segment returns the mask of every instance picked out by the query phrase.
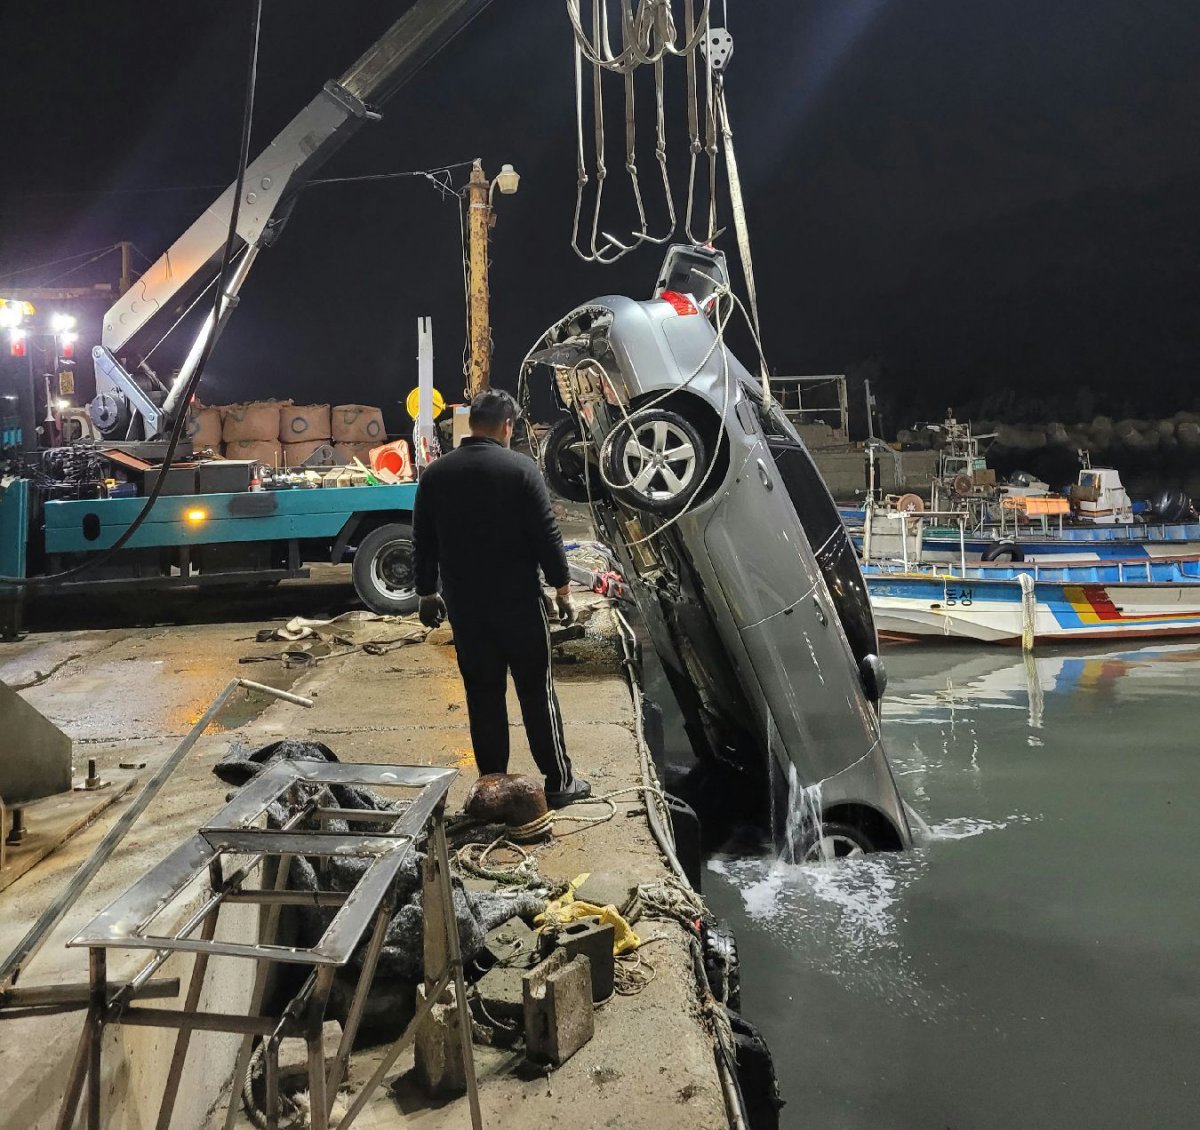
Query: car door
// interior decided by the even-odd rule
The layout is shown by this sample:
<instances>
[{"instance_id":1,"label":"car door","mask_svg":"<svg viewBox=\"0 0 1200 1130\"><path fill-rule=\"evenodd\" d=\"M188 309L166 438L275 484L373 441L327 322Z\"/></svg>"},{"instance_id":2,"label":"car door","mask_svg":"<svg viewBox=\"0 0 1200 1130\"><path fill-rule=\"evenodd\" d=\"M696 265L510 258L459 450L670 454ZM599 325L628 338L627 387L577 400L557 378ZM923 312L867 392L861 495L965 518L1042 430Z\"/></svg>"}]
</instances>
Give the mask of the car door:
<instances>
[{"instance_id":1,"label":"car door","mask_svg":"<svg viewBox=\"0 0 1200 1130\"><path fill-rule=\"evenodd\" d=\"M712 573L720 587L754 671L766 741L795 765L802 786L833 776L868 753L877 740L876 725L801 522L767 444L760 437L704 530L704 542Z\"/></svg>"}]
</instances>

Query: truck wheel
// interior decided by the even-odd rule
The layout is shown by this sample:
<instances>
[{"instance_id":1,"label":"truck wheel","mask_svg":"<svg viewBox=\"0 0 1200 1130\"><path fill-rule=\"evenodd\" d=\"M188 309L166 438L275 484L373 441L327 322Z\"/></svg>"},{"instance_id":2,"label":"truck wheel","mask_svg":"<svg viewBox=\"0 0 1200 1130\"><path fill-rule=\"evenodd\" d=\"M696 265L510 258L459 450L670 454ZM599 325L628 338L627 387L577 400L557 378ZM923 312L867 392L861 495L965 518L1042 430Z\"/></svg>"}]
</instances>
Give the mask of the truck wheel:
<instances>
[{"instance_id":1,"label":"truck wheel","mask_svg":"<svg viewBox=\"0 0 1200 1130\"><path fill-rule=\"evenodd\" d=\"M683 509L699 488L706 472L708 460L707 446L697 428L682 415L663 409L653 408L639 411L632 416L628 424L622 424L610 447L608 474L609 481L621 485L613 491L621 500L637 509L659 514L675 513Z\"/></svg>"},{"instance_id":2,"label":"truck wheel","mask_svg":"<svg viewBox=\"0 0 1200 1130\"><path fill-rule=\"evenodd\" d=\"M415 611L418 605L415 580L411 526L405 523L392 523L374 529L361 540L353 558L352 571L354 586L359 596L371 611L382 614L406 615Z\"/></svg>"}]
</instances>

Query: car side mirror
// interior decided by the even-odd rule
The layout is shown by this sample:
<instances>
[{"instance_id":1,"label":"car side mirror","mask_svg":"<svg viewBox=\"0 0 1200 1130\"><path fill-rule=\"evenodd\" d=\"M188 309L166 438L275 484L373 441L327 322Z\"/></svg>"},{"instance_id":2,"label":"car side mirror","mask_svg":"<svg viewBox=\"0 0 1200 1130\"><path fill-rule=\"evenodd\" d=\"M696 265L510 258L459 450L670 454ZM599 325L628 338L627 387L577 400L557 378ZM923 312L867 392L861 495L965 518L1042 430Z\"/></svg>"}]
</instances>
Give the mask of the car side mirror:
<instances>
[{"instance_id":1,"label":"car side mirror","mask_svg":"<svg viewBox=\"0 0 1200 1130\"><path fill-rule=\"evenodd\" d=\"M887 672L883 661L877 654L868 654L863 657L859 664L860 679L866 696L873 702L878 703L882 698L887 686Z\"/></svg>"}]
</instances>

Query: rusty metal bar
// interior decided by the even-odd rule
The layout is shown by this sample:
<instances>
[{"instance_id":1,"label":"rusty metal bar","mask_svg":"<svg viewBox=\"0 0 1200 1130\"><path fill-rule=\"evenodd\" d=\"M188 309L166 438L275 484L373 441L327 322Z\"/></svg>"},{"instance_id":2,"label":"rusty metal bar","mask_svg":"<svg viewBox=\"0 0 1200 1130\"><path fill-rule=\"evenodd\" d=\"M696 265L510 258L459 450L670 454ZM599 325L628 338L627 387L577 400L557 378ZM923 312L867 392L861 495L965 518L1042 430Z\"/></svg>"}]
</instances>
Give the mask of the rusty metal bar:
<instances>
[{"instance_id":1,"label":"rusty metal bar","mask_svg":"<svg viewBox=\"0 0 1200 1130\"><path fill-rule=\"evenodd\" d=\"M426 998L420 1002L412 1019L401 1035L389 1049L371 1077L361 1090L343 1118L337 1125L336 1130L349 1130L353 1122L365 1107L396 1061L415 1036L418 1027L453 980L453 972L447 968L427 993Z\"/></svg>"},{"instance_id":2,"label":"rusty metal bar","mask_svg":"<svg viewBox=\"0 0 1200 1130\"><path fill-rule=\"evenodd\" d=\"M437 858L444 890L443 910L450 969L453 973L465 1077L473 1130L483 1130L477 1079L474 1066L471 1016L467 999L459 933L454 907L450 864L445 834L444 811L440 806L433 816L433 827L430 835Z\"/></svg>"},{"instance_id":3,"label":"rusty metal bar","mask_svg":"<svg viewBox=\"0 0 1200 1130\"><path fill-rule=\"evenodd\" d=\"M63 1100L55 1126L55 1130L70 1130L74 1123L90 1060L90 1050L92 1035L92 1028L89 1015L83 1027L64 1093Z\"/></svg>"},{"instance_id":4,"label":"rusty metal bar","mask_svg":"<svg viewBox=\"0 0 1200 1130\"><path fill-rule=\"evenodd\" d=\"M53 1007L70 1008L87 1008L90 1002L90 985L85 982L58 985L12 988L0 993L0 1009ZM116 994L128 992L140 999L155 999L172 998L178 996L180 985L179 978L169 978L149 982L135 990L130 982L109 982L110 1001Z\"/></svg>"},{"instance_id":5,"label":"rusty metal bar","mask_svg":"<svg viewBox=\"0 0 1200 1130\"><path fill-rule=\"evenodd\" d=\"M101 1085L103 1032L107 999L106 974L106 952L100 947L89 950L89 971L92 984L92 1005L86 1022L91 1031L88 1060L87 1103L87 1130L101 1130L102 1102L103 1089Z\"/></svg>"},{"instance_id":6,"label":"rusty metal bar","mask_svg":"<svg viewBox=\"0 0 1200 1130\"><path fill-rule=\"evenodd\" d=\"M177 1034L175 1046L169 1066L155 1130L169 1130L193 1028L189 1025L180 1028ZM198 1009L208 966L208 954L200 953L195 957L190 981L182 1012L185 1016L191 1016ZM211 940L215 934L220 908L219 903L204 920L201 935L205 940Z\"/></svg>"},{"instance_id":7,"label":"rusty metal bar","mask_svg":"<svg viewBox=\"0 0 1200 1130\"><path fill-rule=\"evenodd\" d=\"M176 1028L190 1027L202 1031L223 1032L254 1035L268 1035L275 1031L278 1022L271 1018L252 1017L239 1014L198 1012L187 1014L177 1010L136 1007L128 1007L121 1013L118 1022L123 1025Z\"/></svg>"},{"instance_id":8,"label":"rusty metal bar","mask_svg":"<svg viewBox=\"0 0 1200 1130\"><path fill-rule=\"evenodd\" d=\"M310 1106L309 1117L311 1130L328 1130L328 1123L330 1104L326 1086L326 1073L322 1030L324 1015L336 971L331 967L325 967L317 971L317 982L306 1009L305 1028Z\"/></svg>"},{"instance_id":9,"label":"rusty metal bar","mask_svg":"<svg viewBox=\"0 0 1200 1130\"><path fill-rule=\"evenodd\" d=\"M379 907L375 927L365 952L358 983L347 1015L335 1060L330 1072L327 1088L330 1108L347 1071L349 1060L361 1021L394 908L394 899L389 895Z\"/></svg>"},{"instance_id":10,"label":"rusty metal bar","mask_svg":"<svg viewBox=\"0 0 1200 1130\"><path fill-rule=\"evenodd\" d=\"M230 1103L226 1113L224 1130L232 1130L236 1117L239 1097L242 1091L253 1053L253 1036L247 1035L242 1041L232 1078ZM248 1015L255 1016L261 1011L269 968L269 962L257 962ZM277 930L281 904L267 904L267 913L265 917L260 914L259 929L259 940L264 942L273 939ZM277 861L272 893L285 893L291 862L291 856L281 856Z\"/></svg>"}]
</instances>

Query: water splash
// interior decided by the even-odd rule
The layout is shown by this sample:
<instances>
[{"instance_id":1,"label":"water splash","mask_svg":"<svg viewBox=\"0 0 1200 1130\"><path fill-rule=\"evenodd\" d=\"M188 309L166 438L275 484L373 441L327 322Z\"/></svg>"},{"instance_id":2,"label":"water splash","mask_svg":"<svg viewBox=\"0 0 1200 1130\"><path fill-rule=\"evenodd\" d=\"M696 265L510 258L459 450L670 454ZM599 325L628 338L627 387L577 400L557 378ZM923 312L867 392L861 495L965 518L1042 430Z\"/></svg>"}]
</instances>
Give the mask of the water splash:
<instances>
[{"instance_id":1,"label":"water splash","mask_svg":"<svg viewBox=\"0 0 1200 1130\"><path fill-rule=\"evenodd\" d=\"M822 791L820 782L804 787L800 787L794 763L789 768L787 812L782 847L779 857L781 863L797 864L805 861L805 856L812 846L823 842L822 821Z\"/></svg>"},{"instance_id":2,"label":"water splash","mask_svg":"<svg viewBox=\"0 0 1200 1130\"><path fill-rule=\"evenodd\" d=\"M927 863L922 852L890 853L838 861L836 866L811 865L798 867L764 859L710 860L707 869L730 885L744 904L746 918L784 950L802 954L805 969L834 979L847 993L883 1002L905 1015L931 1021L943 1015L949 1002L943 986L928 981L917 969L904 943L905 906L910 888L919 881Z\"/></svg>"}]
</instances>

